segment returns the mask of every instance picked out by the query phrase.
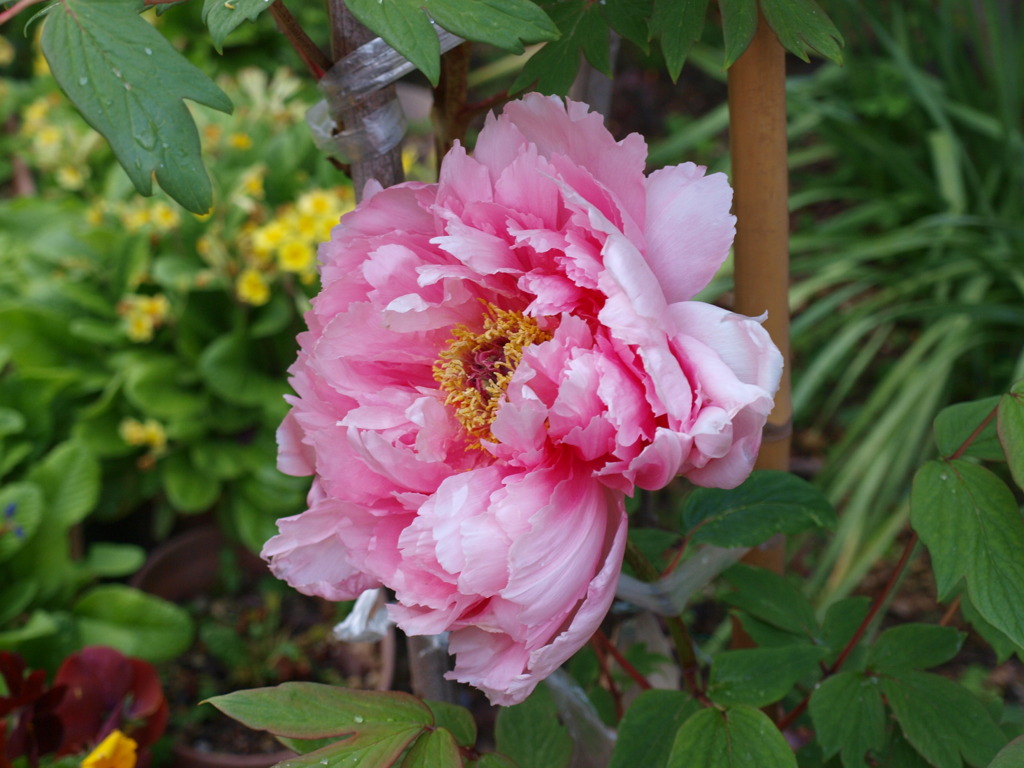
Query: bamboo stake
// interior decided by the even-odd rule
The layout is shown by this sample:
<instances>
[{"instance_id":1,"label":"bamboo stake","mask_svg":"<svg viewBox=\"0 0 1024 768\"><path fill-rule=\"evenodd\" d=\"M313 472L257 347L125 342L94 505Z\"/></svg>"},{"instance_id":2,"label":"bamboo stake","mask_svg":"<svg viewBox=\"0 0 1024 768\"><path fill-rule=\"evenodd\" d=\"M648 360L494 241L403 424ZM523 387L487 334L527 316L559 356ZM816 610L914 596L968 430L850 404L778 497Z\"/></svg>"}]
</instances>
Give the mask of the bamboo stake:
<instances>
[{"instance_id":1,"label":"bamboo stake","mask_svg":"<svg viewBox=\"0 0 1024 768\"><path fill-rule=\"evenodd\" d=\"M751 44L728 71L728 93L733 184L735 189L734 212L738 219L734 251L735 265L735 311L755 317L767 311L766 329L783 354L785 366L774 409L768 419L756 468L789 471L792 408L790 399L788 213L788 193L784 50L762 16ZM748 554L747 562L781 572L784 554L782 538Z\"/></svg>"}]
</instances>

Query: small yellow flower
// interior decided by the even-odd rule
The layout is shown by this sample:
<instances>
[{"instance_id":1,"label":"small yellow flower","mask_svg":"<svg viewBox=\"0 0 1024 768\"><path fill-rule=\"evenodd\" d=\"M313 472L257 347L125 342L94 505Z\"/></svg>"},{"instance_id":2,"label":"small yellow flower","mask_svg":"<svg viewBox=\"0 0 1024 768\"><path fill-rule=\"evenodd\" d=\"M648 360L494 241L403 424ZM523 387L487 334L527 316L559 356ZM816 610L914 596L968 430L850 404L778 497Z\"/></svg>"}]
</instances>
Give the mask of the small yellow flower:
<instances>
[{"instance_id":1,"label":"small yellow flower","mask_svg":"<svg viewBox=\"0 0 1024 768\"><path fill-rule=\"evenodd\" d=\"M137 311L150 317L154 322L158 324L164 320L168 314L170 308L169 303L165 295L161 294L157 294L152 296L141 296L137 298L136 303Z\"/></svg>"},{"instance_id":2,"label":"small yellow flower","mask_svg":"<svg viewBox=\"0 0 1024 768\"><path fill-rule=\"evenodd\" d=\"M118 428L118 432L124 442L132 446L140 446L146 444L146 430L144 425L136 419L132 418L126 418L121 421Z\"/></svg>"},{"instance_id":3,"label":"small yellow flower","mask_svg":"<svg viewBox=\"0 0 1024 768\"><path fill-rule=\"evenodd\" d=\"M119 730L114 730L82 761L82 768L134 768L137 760L137 742Z\"/></svg>"},{"instance_id":4,"label":"small yellow flower","mask_svg":"<svg viewBox=\"0 0 1024 768\"><path fill-rule=\"evenodd\" d=\"M301 196L296 204L299 212L307 216L322 216L331 213L337 206L337 202L332 193L326 190L314 190Z\"/></svg>"},{"instance_id":5,"label":"small yellow flower","mask_svg":"<svg viewBox=\"0 0 1024 768\"><path fill-rule=\"evenodd\" d=\"M71 191L79 190L84 186L85 180L85 176L80 168L74 165L63 165L56 170L56 181L61 188Z\"/></svg>"},{"instance_id":6,"label":"small yellow flower","mask_svg":"<svg viewBox=\"0 0 1024 768\"><path fill-rule=\"evenodd\" d=\"M35 100L25 108L23 114L25 131L33 131L39 127L45 120L51 108L49 101L44 97Z\"/></svg>"},{"instance_id":7,"label":"small yellow flower","mask_svg":"<svg viewBox=\"0 0 1024 768\"><path fill-rule=\"evenodd\" d=\"M262 198L264 194L264 176L265 168L262 166L256 166L245 173L242 178L241 183L241 188L244 194L254 198Z\"/></svg>"},{"instance_id":8,"label":"small yellow flower","mask_svg":"<svg viewBox=\"0 0 1024 768\"><path fill-rule=\"evenodd\" d=\"M248 150L253 146L253 142L251 138L248 134L240 133L231 133L229 137L229 143L231 147L240 150Z\"/></svg>"},{"instance_id":9,"label":"small yellow flower","mask_svg":"<svg viewBox=\"0 0 1024 768\"><path fill-rule=\"evenodd\" d=\"M282 270L290 272L301 272L307 270L314 260L314 251L310 245L300 240L290 240L280 247L277 254L279 264Z\"/></svg>"},{"instance_id":10,"label":"small yellow flower","mask_svg":"<svg viewBox=\"0 0 1024 768\"><path fill-rule=\"evenodd\" d=\"M102 224L104 220L104 207L100 201L89 206L85 215L87 223L93 226L98 226Z\"/></svg>"},{"instance_id":11,"label":"small yellow flower","mask_svg":"<svg viewBox=\"0 0 1024 768\"><path fill-rule=\"evenodd\" d=\"M62 139L61 131L56 126L45 126L36 133L33 139L33 146L36 152L45 155L51 155L60 147Z\"/></svg>"},{"instance_id":12,"label":"small yellow flower","mask_svg":"<svg viewBox=\"0 0 1024 768\"><path fill-rule=\"evenodd\" d=\"M256 230L252 236L253 247L257 254L266 256L282 244L287 234L286 227L279 221L273 221L266 225Z\"/></svg>"},{"instance_id":13,"label":"small yellow flower","mask_svg":"<svg viewBox=\"0 0 1024 768\"><path fill-rule=\"evenodd\" d=\"M167 441L167 437L165 429L161 423L153 419L148 419L142 424L143 430L143 436L144 444L150 446L153 450L154 456L162 453L166 447Z\"/></svg>"},{"instance_id":14,"label":"small yellow flower","mask_svg":"<svg viewBox=\"0 0 1024 768\"><path fill-rule=\"evenodd\" d=\"M151 221L159 232L165 232L169 231L177 227L180 222L180 217L177 211L164 201L158 201L152 205L149 215Z\"/></svg>"},{"instance_id":15,"label":"small yellow flower","mask_svg":"<svg viewBox=\"0 0 1024 768\"><path fill-rule=\"evenodd\" d=\"M128 337L131 341L138 342L146 342L151 341L154 335L155 325L151 317L139 312L133 312L126 317L126 323L125 330Z\"/></svg>"},{"instance_id":16,"label":"small yellow flower","mask_svg":"<svg viewBox=\"0 0 1024 768\"><path fill-rule=\"evenodd\" d=\"M128 209L122 212L121 217L122 223L127 231L132 232L137 232L151 223L150 211L144 208L136 208L134 209Z\"/></svg>"},{"instance_id":17,"label":"small yellow flower","mask_svg":"<svg viewBox=\"0 0 1024 768\"><path fill-rule=\"evenodd\" d=\"M270 297L269 287L263 275L257 270L249 268L242 271L238 278L236 285L236 294L240 300L254 306L258 306L266 303Z\"/></svg>"}]
</instances>

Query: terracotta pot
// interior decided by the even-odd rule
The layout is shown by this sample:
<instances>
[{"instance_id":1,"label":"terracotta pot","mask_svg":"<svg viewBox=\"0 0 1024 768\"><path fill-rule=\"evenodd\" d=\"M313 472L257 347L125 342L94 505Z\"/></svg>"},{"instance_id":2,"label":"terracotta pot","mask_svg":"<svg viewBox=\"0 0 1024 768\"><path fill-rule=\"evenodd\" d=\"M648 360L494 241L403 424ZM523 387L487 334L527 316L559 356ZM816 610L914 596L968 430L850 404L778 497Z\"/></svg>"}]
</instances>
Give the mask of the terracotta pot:
<instances>
[{"instance_id":1,"label":"terracotta pot","mask_svg":"<svg viewBox=\"0 0 1024 768\"><path fill-rule=\"evenodd\" d=\"M220 567L220 554L231 545L216 526L202 526L177 535L154 550L143 567L131 580L132 586L176 603L183 603L209 592L216 586ZM271 753L242 755L199 750L188 744L176 740L172 745L172 768L267 768L295 756L294 752L287 750ZM386 690L390 688L394 674L395 638L393 629L379 644L381 671L377 689ZM235 546L235 552L240 567L255 576L266 572L266 563L243 548Z\"/></svg>"}]
</instances>

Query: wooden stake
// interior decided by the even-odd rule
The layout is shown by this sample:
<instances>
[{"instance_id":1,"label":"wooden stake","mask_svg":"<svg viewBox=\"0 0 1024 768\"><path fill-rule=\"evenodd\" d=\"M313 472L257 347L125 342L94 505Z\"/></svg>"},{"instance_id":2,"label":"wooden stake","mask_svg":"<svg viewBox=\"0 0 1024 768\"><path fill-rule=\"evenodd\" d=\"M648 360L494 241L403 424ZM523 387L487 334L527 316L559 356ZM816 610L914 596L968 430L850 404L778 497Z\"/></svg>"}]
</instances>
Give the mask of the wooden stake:
<instances>
[{"instance_id":1,"label":"wooden stake","mask_svg":"<svg viewBox=\"0 0 1024 768\"><path fill-rule=\"evenodd\" d=\"M756 317L767 311L766 329L783 354L785 367L773 410L768 420L756 468L788 471L791 439L791 419L789 339L788 179L785 88L785 51L762 16L751 44L728 71L728 89L734 206L737 223L735 246L735 311ZM745 561L781 572L784 553L781 538L771 546L752 551Z\"/></svg>"},{"instance_id":2,"label":"wooden stake","mask_svg":"<svg viewBox=\"0 0 1024 768\"><path fill-rule=\"evenodd\" d=\"M331 47L333 60L337 61L374 37L373 33L354 18L343 0L327 0L331 26ZM401 161L401 145L385 153L365 158L351 164L351 176L357 201L361 199L365 183L373 177L385 187L401 182L404 176ZM339 107L338 114L331 114L340 127L352 123L360 116L369 114L396 98L395 87L391 85Z\"/></svg>"}]
</instances>

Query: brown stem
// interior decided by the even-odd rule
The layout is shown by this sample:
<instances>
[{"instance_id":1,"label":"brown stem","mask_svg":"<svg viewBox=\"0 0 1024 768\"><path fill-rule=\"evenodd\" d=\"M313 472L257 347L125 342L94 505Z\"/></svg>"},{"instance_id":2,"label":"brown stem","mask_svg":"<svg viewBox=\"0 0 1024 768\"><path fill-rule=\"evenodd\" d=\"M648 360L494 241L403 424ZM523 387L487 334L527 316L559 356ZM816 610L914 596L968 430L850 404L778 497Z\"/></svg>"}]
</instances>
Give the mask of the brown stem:
<instances>
[{"instance_id":1,"label":"brown stem","mask_svg":"<svg viewBox=\"0 0 1024 768\"><path fill-rule=\"evenodd\" d=\"M939 622L939 626L947 626L952 620L960 608L961 602L961 596L957 596L949 606Z\"/></svg>"},{"instance_id":2,"label":"brown stem","mask_svg":"<svg viewBox=\"0 0 1024 768\"><path fill-rule=\"evenodd\" d=\"M269 9L278 28L286 38L298 54L314 79L319 80L332 65L330 58L319 49L284 4L283 0L277 0L271 4Z\"/></svg>"},{"instance_id":3,"label":"brown stem","mask_svg":"<svg viewBox=\"0 0 1024 768\"><path fill-rule=\"evenodd\" d=\"M438 85L434 90L434 101L433 114L435 130L435 147L436 161L439 166L442 159L452 147L455 141L464 139L468 124L468 120L464 112L468 91L468 77L471 48L471 43L463 43L443 55L441 61L441 72Z\"/></svg>"},{"instance_id":4,"label":"brown stem","mask_svg":"<svg viewBox=\"0 0 1024 768\"><path fill-rule=\"evenodd\" d=\"M995 406L987 415L957 449L949 458L950 461L959 459L980 435L992 420L996 417L998 410L998 406Z\"/></svg>"},{"instance_id":5,"label":"brown stem","mask_svg":"<svg viewBox=\"0 0 1024 768\"><path fill-rule=\"evenodd\" d=\"M699 667L692 640L686 627L680 616L665 616L665 618L687 687L693 696L703 702L707 702L700 678ZM649 583L659 580L658 572L637 547L627 539L625 558L637 575L640 580Z\"/></svg>"},{"instance_id":6,"label":"brown stem","mask_svg":"<svg viewBox=\"0 0 1024 768\"><path fill-rule=\"evenodd\" d=\"M609 668L605 654L609 646L602 646L599 639L599 635L606 641L600 630L592 636L590 641L594 649L597 660L600 668L601 674L607 685L609 693L613 700L617 719L621 719L624 713L622 698L622 694Z\"/></svg>"},{"instance_id":7,"label":"brown stem","mask_svg":"<svg viewBox=\"0 0 1024 768\"><path fill-rule=\"evenodd\" d=\"M596 643L610 654L624 671L633 679L642 690L648 690L652 688L651 684L632 664L604 634L600 629L594 635Z\"/></svg>"}]
</instances>

